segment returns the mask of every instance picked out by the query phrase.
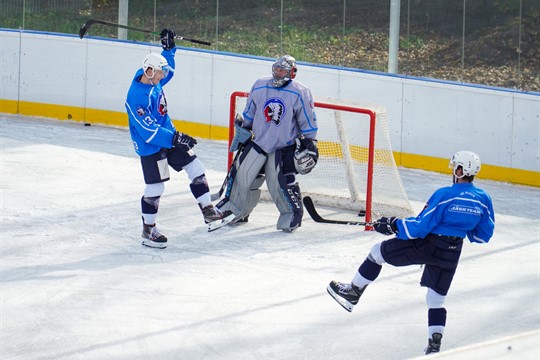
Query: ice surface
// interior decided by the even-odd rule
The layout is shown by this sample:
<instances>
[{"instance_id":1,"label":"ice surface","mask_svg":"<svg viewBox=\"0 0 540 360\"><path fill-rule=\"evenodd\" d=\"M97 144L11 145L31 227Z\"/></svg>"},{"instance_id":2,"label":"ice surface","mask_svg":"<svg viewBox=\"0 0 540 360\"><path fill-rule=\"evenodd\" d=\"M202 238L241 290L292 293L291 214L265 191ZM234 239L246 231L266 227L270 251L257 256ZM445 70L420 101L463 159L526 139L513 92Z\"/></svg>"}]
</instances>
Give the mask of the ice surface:
<instances>
[{"instance_id":1,"label":"ice surface","mask_svg":"<svg viewBox=\"0 0 540 360\"><path fill-rule=\"evenodd\" d=\"M0 114L1 234L1 346L0 359L296 359L402 359L420 356L427 343L427 314L424 289L419 286L421 267L394 268L386 265L377 281L370 286L352 313L345 312L324 290L330 280L349 281L373 245L385 237L354 226L316 224L306 215L302 228L290 234L276 231L277 211L272 203L260 203L246 225L228 227L209 233L190 190L186 173L173 173L161 201L158 226L170 241L165 251L141 247L140 199L143 189L142 173L127 130ZM539 242L540 238L540 194L539 189L477 179L476 184L491 193L496 213L496 231L489 245L466 243L460 264L447 300L448 318L442 349L448 350L540 328ZM406 190L418 211L434 190L451 182L450 176L422 171L400 169ZM200 140L195 150L206 166L212 192L219 190L226 172L225 142ZM322 209L322 214L349 219L353 216Z\"/></svg>"}]
</instances>

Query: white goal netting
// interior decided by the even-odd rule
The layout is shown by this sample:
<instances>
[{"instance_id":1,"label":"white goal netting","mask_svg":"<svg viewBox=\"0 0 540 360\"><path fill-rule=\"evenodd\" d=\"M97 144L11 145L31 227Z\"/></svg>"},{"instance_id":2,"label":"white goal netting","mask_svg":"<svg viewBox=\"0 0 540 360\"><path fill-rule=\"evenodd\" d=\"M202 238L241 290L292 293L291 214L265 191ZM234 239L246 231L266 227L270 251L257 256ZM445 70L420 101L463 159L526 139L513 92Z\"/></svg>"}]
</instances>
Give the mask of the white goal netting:
<instances>
[{"instance_id":1,"label":"white goal netting","mask_svg":"<svg viewBox=\"0 0 540 360\"><path fill-rule=\"evenodd\" d=\"M366 104L349 100L323 98L316 98L315 109L318 121L319 130L317 135L320 158L315 168L310 174L297 176L303 196L311 196L315 204L362 213L366 212L366 222L381 216L392 216L405 217L413 215L413 210L407 198L391 148L386 109L381 106ZM231 99L231 114L243 112L246 101L246 93L235 93Z\"/></svg>"}]
</instances>

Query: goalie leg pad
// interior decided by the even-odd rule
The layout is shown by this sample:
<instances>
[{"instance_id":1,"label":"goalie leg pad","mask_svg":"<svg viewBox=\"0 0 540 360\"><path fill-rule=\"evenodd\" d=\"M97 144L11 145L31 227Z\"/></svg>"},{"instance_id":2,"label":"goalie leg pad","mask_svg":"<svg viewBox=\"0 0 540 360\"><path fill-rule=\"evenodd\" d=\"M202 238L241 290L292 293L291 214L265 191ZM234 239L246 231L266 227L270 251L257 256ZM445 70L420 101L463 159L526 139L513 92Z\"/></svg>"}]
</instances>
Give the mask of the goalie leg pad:
<instances>
[{"instance_id":1,"label":"goalie leg pad","mask_svg":"<svg viewBox=\"0 0 540 360\"><path fill-rule=\"evenodd\" d=\"M267 186L273 201L280 212L280 216L277 223L277 229L289 232L301 226L303 214L303 208L300 190L298 183L291 184L287 184L286 178L282 170L282 154L281 150L277 150L274 154L270 154L264 170L267 177Z\"/></svg>"},{"instance_id":2,"label":"goalie leg pad","mask_svg":"<svg viewBox=\"0 0 540 360\"><path fill-rule=\"evenodd\" d=\"M221 211L230 210L234 213L235 218L232 222L236 222L250 215L250 214L259 202L261 192L260 188L264 182L265 176L259 173L264 166L267 160L267 155L259 148L251 142L245 149L234 165L237 170L228 187L226 197L218 203L218 207Z\"/></svg>"}]
</instances>

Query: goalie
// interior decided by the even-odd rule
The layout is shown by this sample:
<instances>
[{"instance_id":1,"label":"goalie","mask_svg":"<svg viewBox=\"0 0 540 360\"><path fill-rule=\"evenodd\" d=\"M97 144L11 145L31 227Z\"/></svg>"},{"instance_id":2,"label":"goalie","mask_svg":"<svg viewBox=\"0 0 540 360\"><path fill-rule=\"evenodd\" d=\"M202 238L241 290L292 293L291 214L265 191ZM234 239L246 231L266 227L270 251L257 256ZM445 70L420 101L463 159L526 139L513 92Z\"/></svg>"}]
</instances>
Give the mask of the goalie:
<instances>
[{"instance_id":1,"label":"goalie","mask_svg":"<svg viewBox=\"0 0 540 360\"><path fill-rule=\"evenodd\" d=\"M235 216L233 222L245 222L259 201L261 192L260 188L265 180L272 199L280 213L277 225L278 230L290 232L301 226L303 211L300 188L295 174L308 174L316 165L318 158L316 135L318 130L313 98L309 89L301 83L294 80L297 70L295 59L291 56L285 55L277 60L272 67L272 75L258 79L252 87L242 117L238 116L235 122L235 136L231 145L230 152L239 151L231 168L225 196L216 206L222 211L231 210Z\"/></svg>"}]
</instances>

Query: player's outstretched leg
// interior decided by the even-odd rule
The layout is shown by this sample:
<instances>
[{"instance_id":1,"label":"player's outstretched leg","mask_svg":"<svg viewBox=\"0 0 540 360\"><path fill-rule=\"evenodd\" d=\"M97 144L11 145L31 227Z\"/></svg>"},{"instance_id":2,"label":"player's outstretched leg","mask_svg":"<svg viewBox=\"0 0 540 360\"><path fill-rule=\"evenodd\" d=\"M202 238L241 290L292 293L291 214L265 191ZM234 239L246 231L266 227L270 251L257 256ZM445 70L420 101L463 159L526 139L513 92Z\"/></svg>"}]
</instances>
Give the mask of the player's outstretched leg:
<instances>
[{"instance_id":1,"label":"player's outstretched leg","mask_svg":"<svg viewBox=\"0 0 540 360\"><path fill-rule=\"evenodd\" d=\"M161 249L166 248L167 244L167 238L158 230L156 225L148 225L144 223L144 217L143 219L143 229L141 235L143 239L142 244L143 245L148 247Z\"/></svg>"},{"instance_id":2,"label":"player's outstretched leg","mask_svg":"<svg viewBox=\"0 0 540 360\"><path fill-rule=\"evenodd\" d=\"M205 222L208 226L208 232L216 230L232 221L236 217L231 210L226 210L222 212L222 211L212 205L212 204L203 208L199 203Z\"/></svg>"},{"instance_id":3,"label":"player's outstretched leg","mask_svg":"<svg viewBox=\"0 0 540 360\"><path fill-rule=\"evenodd\" d=\"M358 303L359 299L367 286L363 288L359 288L352 284L347 283L343 283L333 280L327 287L327 292L345 309L350 312L353 310L354 306Z\"/></svg>"},{"instance_id":4,"label":"player's outstretched leg","mask_svg":"<svg viewBox=\"0 0 540 360\"><path fill-rule=\"evenodd\" d=\"M425 350L425 354L427 355L432 353L436 353L440 351L440 350L442 335L441 333L433 333L432 338L428 339L428 346Z\"/></svg>"}]
</instances>

